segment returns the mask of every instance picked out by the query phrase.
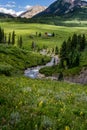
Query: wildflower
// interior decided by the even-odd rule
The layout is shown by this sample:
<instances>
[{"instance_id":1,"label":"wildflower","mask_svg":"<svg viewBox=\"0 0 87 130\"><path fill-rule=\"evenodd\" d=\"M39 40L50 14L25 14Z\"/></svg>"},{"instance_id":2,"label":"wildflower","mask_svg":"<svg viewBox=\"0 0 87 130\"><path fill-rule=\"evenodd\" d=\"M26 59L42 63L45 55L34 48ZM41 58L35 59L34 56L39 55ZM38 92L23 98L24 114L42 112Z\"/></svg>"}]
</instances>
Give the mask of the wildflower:
<instances>
[{"instance_id":1,"label":"wildflower","mask_svg":"<svg viewBox=\"0 0 87 130\"><path fill-rule=\"evenodd\" d=\"M69 126L65 126L65 130L70 130L70 127Z\"/></svg>"},{"instance_id":2,"label":"wildflower","mask_svg":"<svg viewBox=\"0 0 87 130\"><path fill-rule=\"evenodd\" d=\"M82 110L80 113L80 116L84 115L83 114Z\"/></svg>"},{"instance_id":3,"label":"wildflower","mask_svg":"<svg viewBox=\"0 0 87 130\"><path fill-rule=\"evenodd\" d=\"M43 103L43 101L40 101L39 103L39 107L42 107Z\"/></svg>"}]
</instances>

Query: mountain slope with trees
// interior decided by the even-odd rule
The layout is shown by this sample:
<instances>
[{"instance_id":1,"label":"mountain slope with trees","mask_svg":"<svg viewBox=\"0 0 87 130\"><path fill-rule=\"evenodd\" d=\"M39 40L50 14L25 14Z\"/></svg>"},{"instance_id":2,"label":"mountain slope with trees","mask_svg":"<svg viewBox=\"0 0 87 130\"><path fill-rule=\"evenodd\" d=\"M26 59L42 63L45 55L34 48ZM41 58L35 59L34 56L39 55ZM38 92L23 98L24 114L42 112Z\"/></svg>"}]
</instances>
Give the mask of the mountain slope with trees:
<instances>
[{"instance_id":1,"label":"mountain slope with trees","mask_svg":"<svg viewBox=\"0 0 87 130\"><path fill-rule=\"evenodd\" d=\"M79 22L77 23L73 22L73 24L70 24L71 27L72 26L81 26L81 21L87 21L87 3L86 1L76 0L70 1L72 0L58 0L53 3L46 9L42 12L38 14L31 19L29 20L32 22L36 21L38 23L42 23L51 24L60 25L58 26L62 25L69 26L70 25L68 24L66 24L66 21L71 21L76 20Z\"/></svg>"},{"instance_id":2,"label":"mountain slope with trees","mask_svg":"<svg viewBox=\"0 0 87 130\"><path fill-rule=\"evenodd\" d=\"M86 1L76 0L71 1L73 0L58 0L56 1L50 5L47 9L40 13L36 15L36 17L41 16L50 16L55 15L56 16L60 16L64 15L67 16L67 14L72 13L73 13L73 12L78 10L79 13L79 9L82 9L87 7L87 2Z\"/></svg>"}]
</instances>

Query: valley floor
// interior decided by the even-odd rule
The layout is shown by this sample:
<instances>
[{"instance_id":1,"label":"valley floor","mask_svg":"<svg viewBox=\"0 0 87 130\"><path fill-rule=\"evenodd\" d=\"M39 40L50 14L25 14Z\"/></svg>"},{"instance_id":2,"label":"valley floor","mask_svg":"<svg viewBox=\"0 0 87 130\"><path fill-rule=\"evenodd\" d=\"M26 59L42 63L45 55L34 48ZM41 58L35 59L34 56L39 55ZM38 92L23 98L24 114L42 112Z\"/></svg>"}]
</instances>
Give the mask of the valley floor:
<instances>
[{"instance_id":1,"label":"valley floor","mask_svg":"<svg viewBox=\"0 0 87 130\"><path fill-rule=\"evenodd\" d=\"M30 24L16 23L12 22L10 23L2 22L4 23L0 23L0 25L4 28L7 35L14 30L15 30L16 34L16 41L15 46L6 44L0 45L0 130L87 130L87 85L83 85L74 83L69 83L62 81L54 81L50 79L31 79L22 75L25 69L39 65L41 65L45 64L50 61L50 57L44 55L44 56L39 53L38 52L42 49L47 49L48 53L52 55L52 52L55 48L57 45L59 49L60 48L63 41L67 39L68 37L73 35L74 32L80 34L86 33L86 39L87 37L87 27L66 27L62 26L62 27L52 25L38 24ZM81 60L80 66L83 67L84 65L87 69L87 51L85 50L82 55ZM24 36L23 37L23 45L21 49L17 45L17 36L19 36L20 35ZM55 37L48 37L44 36L45 32L53 33L54 32L56 34ZM31 44L34 39L38 49L36 50L32 50L31 45L33 44ZM70 74L79 72L79 68L75 68L75 70L70 70L66 73ZM36 32L41 32L42 36L40 37L36 35ZM48 74L52 72L51 69L45 68L48 70L47 73ZM57 72L53 65L53 71ZM84 70L86 74L87 74L85 70Z\"/></svg>"}]
</instances>

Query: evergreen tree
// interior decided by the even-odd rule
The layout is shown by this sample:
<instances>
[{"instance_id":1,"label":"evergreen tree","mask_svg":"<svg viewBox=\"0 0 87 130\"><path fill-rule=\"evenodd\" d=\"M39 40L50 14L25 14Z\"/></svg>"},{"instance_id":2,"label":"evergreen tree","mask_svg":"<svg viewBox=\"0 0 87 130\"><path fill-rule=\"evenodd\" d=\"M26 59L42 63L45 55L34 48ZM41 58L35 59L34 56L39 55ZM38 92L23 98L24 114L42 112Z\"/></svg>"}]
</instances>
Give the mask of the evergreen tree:
<instances>
[{"instance_id":1,"label":"evergreen tree","mask_svg":"<svg viewBox=\"0 0 87 130\"><path fill-rule=\"evenodd\" d=\"M4 43L7 43L7 37L5 33L4 38Z\"/></svg>"},{"instance_id":2,"label":"evergreen tree","mask_svg":"<svg viewBox=\"0 0 87 130\"><path fill-rule=\"evenodd\" d=\"M3 30L0 26L0 43L3 43L4 41L4 28Z\"/></svg>"},{"instance_id":3,"label":"evergreen tree","mask_svg":"<svg viewBox=\"0 0 87 130\"><path fill-rule=\"evenodd\" d=\"M2 30L0 26L0 42L1 44L2 38L2 31L1 30Z\"/></svg>"},{"instance_id":4,"label":"evergreen tree","mask_svg":"<svg viewBox=\"0 0 87 130\"><path fill-rule=\"evenodd\" d=\"M66 44L67 44L67 52L71 52L70 51L72 47L71 43L72 45L72 42L71 37L69 37Z\"/></svg>"},{"instance_id":5,"label":"evergreen tree","mask_svg":"<svg viewBox=\"0 0 87 130\"><path fill-rule=\"evenodd\" d=\"M11 33L9 33L8 38L8 45L11 44Z\"/></svg>"},{"instance_id":6,"label":"evergreen tree","mask_svg":"<svg viewBox=\"0 0 87 130\"><path fill-rule=\"evenodd\" d=\"M41 31L38 36L41 37L42 36Z\"/></svg>"},{"instance_id":7,"label":"evergreen tree","mask_svg":"<svg viewBox=\"0 0 87 130\"><path fill-rule=\"evenodd\" d=\"M68 68L71 68L79 65L80 61L80 53L77 48L76 49L71 51L68 58L69 58L69 61Z\"/></svg>"},{"instance_id":8,"label":"evergreen tree","mask_svg":"<svg viewBox=\"0 0 87 130\"><path fill-rule=\"evenodd\" d=\"M86 39L84 33L82 37L82 42L80 43L82 43L80 48L82 49L80 50L84 50L86 45Z\"/></svg>"},{"instance_id":9,"label":"evergreen tree","mask_svg":"<svg viewBox=\"0 0 87 130\"><path fill-rule=\"evenodd\" d=\"M54 31L52 34L52 37L56 36L55 35Z\"/></svg>"},{"instance_id":10,"label":"evergreen tree","mask_svg":"<svg viewBox=\"0 0 87 130\"><path fill-rule=\"evenodd\" d=\"M18 44L21 49L23 43L22 38L22 36L18 37Z\"/></svg>"},{"instance_id":11,"label":"evergreen tree","mask_svg":"<svg viewBox=\"0 0 87 130\"><path fill-rule=\"evenodd\" d=\"M60 63L61 65L59 66L64 67L64 61L66 60L66 56L67 52L66 53L67 48L67 44L66 41L64 41L60 50Z\"/></svg>"},{"instance_id":12,"label":"evergreen tree","mask_svg":"<svg viewBox=\"0 0 87 130\"><path fill-rule=\"evenodd\" d=\"M14 30L12 33L12 43L14 46L15 42L15 37L16 35Z\"/></svg>"},{"instance_id":13,"label":"evergreen tree","mask_svg":"<svg viewBox=\"0 0 87 130\"><path fill-rule=\"evenodd\" d=\"M78 46L77 47L79 51L81 51L82 39L81 34L79 34L78 37Z\"/></svg>"},{"instance_id":14,"label":"evergreen tree","mask_svg":"<svg viewBox=\"0 0 87 130\"><path fill-rule=\"evenodd\" d=\"M60 57L64 59L66 57L66 53L67 45L66 41L64 41L60 50Z\"/></svg>"},{"instance_id":15,"label":"evergreen tree","mask_svg":"<svg viewBox=\"0 0 87 130\"><path fill-rule=\"evenodd\" d=\"M22 36L20 36L20 48L21 48L23 43Z\"/></svg>"},{"instance_id":16,"label":"evergreen tree","mask_svg":"<svg viewBox=\"0 0 87 130\"><path fill-rule=\"evenodd\" d=\"M71 43L71 47L75 49L77 45L78 41L78 39L77 34L73 34Z\"/></svg>"},{"instance_id":17,"label":"evergreen tree","mask_svg":"<svg viewBox=\"0 0 87 130\"><path fill-rule=\"evenodd\" d=\"M2 29L2 41L0 42L4 43L4 29Z\"/></svg>"},{"instance_id":18,"label":"evergreen tree","mask_svg":"<svg viewBox=\"0 0 87 130\"><path fill-rule=\"evenodd\" d=\"M84 49L85 47L86 41L85 36L84 34L81 38L81 35L73 34L72 39L69 37L66 43L65 41L64 41L60 50L60 67L66 68L67 66L69 68L74 67L79 65L80 61L80 49Z\"/></svg>"}]
</instances>

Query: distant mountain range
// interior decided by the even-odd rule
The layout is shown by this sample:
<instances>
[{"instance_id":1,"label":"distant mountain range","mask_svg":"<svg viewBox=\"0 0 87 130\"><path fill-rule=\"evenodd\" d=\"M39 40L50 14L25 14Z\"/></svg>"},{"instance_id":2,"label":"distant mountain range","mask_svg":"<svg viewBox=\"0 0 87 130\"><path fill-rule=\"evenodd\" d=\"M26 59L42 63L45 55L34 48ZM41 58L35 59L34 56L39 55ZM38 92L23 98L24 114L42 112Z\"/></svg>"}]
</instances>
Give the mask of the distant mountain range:
<instances>
[{"instance_id":1,"label":"distant mountain range","mask_svg":"<svg viewBox=\"0 0 87 130\"><path fill-rule=\"evenodd\" d=\"M31 22L35 22L39 20L39 22L44 23L43 21L50 21L50 22L55 20L56 22L57 20L57 16L61 18L73 18L71 19L75 18L86 19L87 21L87 3L86 1L78 0L57 0L54 2L48 7L47 8L42 6L34 6L30 7L27 11L23 12L22 14L17 17L22 18L28 18L26 19L30 18L28 19L32 18L31 21ZM12 15L8 14L0 13L0 18L13 18L18 16L16 14ZM50 18L51 16L51 20ZM53 17L55 18L52 18Z\"/></svg>"},{"instance_id":2,"label":"distant mountain range","mask_svg":"<svg viewBox=\"0 0 87 130\"><path fill-rule=\"evenodd\" d=\"M38 6L33 6L31 7L26 11L21 14L20 17L25 18L31 18L35 15L45 10L46 8L47 7L36 5Z\"/></svg>"},{"instance_id":3,"label":"distant mountain range","mask_svg":"<svg viewBox=\"0 0 87 130\"><path fill-rule=\"evenodd\" d=\"M58 0L53 3L46 9L35 16L35 17L44 16L50 16L54 15L58 16L65 15L69 13L71 13L80 9L84 9L83 8L87 9L87 2L86 1L76 0Z\"/></svg>"},{"instance_id":4,"label":"distant mountain range","mask_svg":"<svg viewBox=\"0 0 87 130\"><path fill-rule=\"evenodd\" d=\"M35 15L45 10L47 8L44 6L37 5L35 6L30 7L27 11L24 12L19 15L15 14L17 13L12 14L12 12L10 15L10 11L8 15L8 13L0 12L0 18L4 18L8 17L6 18L16 17L27 18L31 18ZM14 10L14 12L15 12L15 11Z\"/></svg>"},{"instance_id":5,"label":"distant mountain range","mask_svg":"<svg viewBox=\"0 0 87 130\"><path fill-rule=\"evenodd\" d=\"M15 17L9 14L1 13L0 11L0 18L13 18Z\"/></svg>"}]
</instances>

